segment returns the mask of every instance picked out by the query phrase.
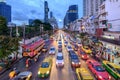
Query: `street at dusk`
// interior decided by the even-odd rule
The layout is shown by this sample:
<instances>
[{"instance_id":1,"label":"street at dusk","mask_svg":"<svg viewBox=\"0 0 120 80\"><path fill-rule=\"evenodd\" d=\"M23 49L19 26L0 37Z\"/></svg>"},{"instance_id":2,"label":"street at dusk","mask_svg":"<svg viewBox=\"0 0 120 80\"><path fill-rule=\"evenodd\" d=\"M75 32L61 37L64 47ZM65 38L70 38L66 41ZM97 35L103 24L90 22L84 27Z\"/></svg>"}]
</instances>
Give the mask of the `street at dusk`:
<instances>
[{"instance_id":1,"label":"street at dusk","mask_svg":"<svg viewBox=\"0 0 120 80\"><path fill-rule=\"evenodd\" d=\"M67 0L60 0L62 1L53 0L51 3L50 0L37 0L33 1L25 0L18 1L12 0L14 1L8 0L0 0L0 80L120 80L120 15L119 17L120 11L120 0L77 0L73 1ZM22 5L20 6L17 5Z\"/></svg>"}]
</instances>

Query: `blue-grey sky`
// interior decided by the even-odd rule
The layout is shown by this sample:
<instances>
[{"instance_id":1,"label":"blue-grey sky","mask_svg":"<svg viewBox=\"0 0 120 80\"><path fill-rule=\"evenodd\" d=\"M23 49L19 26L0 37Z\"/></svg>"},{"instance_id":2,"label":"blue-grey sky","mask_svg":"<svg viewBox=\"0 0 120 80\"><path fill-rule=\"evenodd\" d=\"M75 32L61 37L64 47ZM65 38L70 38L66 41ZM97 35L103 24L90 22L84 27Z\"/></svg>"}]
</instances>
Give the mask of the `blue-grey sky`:
<instances>
[{"instance_id":1,"label":"blue-grey sky","mask_svg":"<svg viewBox=\"0 0 120 80\"><path fill-rule=\"evenodd\" d=\"M28 19L37 19L35 18L40 19L44 19L44 2L45 0L10 0L6 0L7 4L11 5L12 9L12 22L18 24L22 24L24 21L24 23L28 23ZM82 17L83 12L82 7L82 1L84 0L47 0L45 1L48 1L49 10L52 11L54 16L57 20L60 27L62 27L63 21L63 19L67 10L70 4L71 5L77 4L79 9L79 17Z\"/></svg>"}]
</instances>

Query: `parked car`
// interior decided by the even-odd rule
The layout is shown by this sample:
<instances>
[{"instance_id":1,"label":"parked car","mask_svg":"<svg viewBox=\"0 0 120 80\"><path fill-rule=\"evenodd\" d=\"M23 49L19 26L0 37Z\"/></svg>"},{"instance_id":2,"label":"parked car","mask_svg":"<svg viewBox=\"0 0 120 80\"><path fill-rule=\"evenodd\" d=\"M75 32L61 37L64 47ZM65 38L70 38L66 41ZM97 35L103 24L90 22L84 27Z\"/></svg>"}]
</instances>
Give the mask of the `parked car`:
<instances>
[{"instance_id":1,"label":"parked car","mask_svg":"<svg viewBox=\"0 0 120 80\"><path fill-rule=\"evenodd\" d=\"M38 73L38 77L41 78L45 78L49 76L51 71L52 65L52 58L50 57L48 57L44 59L39 68Z\"/></svg>"},{"instance_id":2,"label":"parked car","mask_svg":"<svg viewBox=\"0 0 120 80\"><path fill-rule=\"evenodd\" d=\"M76 72L78 80L94 80L94 79L89 71L85 68L76 68Z\"/></svg>"},{"instance_id":3,"label":"parked car","mask_svg":"<svg viewBox=\"0 0 120 80\"><path fill-rule=\"evenodd\" d=\"M102 68L104 67L98 62L94 60L87 60L87 63L88 67L95 76L97 80L111 80L111 77L105 69L106 68Z\"/></svg>"},{"instance_id":4,"label":"parked car","mask_svg":"<svg viewBox=\"0 0 120 80\"><path fill-rule=\"evenodd\" d=\"M107 61L103 61L102 64L109 73L110 74L116 79L114 80L120 80L120 65L117 65L111 62Z\"/></svg>"}]
</instances>

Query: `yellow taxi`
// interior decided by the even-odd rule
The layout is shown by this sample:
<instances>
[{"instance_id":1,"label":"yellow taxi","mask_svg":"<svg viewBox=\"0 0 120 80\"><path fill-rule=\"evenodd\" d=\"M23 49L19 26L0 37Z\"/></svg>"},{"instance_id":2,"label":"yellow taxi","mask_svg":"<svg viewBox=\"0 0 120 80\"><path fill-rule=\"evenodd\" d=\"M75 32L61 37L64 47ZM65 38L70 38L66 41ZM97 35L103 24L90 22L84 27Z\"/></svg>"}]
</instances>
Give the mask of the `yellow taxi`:
<instances>
[{"instance_id":1,"label":"yellow taxi","mask_svg":"<svg viewBox=\"0 0 120 80\"><path fill-rule=\"evenodd\" d=\"M38 73L38 77L41 78L45 78L49 76L51 71L52 65L52 58L50 57L48 57L44 59L39 68Z\"/></svg>"},{"instance_id":2,"label":"yellow taxi","mask_svg":"<svg viewBox=\"0 0 120 80\"><path fill-rule=\"evenodd\" d=\"M89 54L93 52L92 51L88 46L82 46L82 49L84 52Z\"/></svg>"},{"instance_id":3,"label":"yellow taxi","mask_svg":"<svg viewBox=\"0 0 120 80\"><path fill-rule=\"evenodd\" d=\"M76 68L76 72L78 79L79 80L94 80L94 79L86 68Z\"/></svg>"},{"instance_id":4,"label":"yellow taxi","mask_svg":"<svg viewBox=\"0 0 120 80\"><path fill-rule=\"evenodd\" d=\"M106 69L115 79L115 80L119 80L120 78L120 65L117 65L111 62L104 60L102 63L102 64Z\"/></svg>"}]
</instances>

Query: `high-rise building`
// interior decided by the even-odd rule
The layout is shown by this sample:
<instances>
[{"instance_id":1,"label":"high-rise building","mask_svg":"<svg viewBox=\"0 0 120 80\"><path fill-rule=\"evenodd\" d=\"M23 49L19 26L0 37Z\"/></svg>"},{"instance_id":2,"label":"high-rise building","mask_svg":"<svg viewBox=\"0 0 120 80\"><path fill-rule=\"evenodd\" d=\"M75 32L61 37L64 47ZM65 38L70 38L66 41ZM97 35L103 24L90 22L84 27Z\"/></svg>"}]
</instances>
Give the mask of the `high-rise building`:
<instances>
[{"instance_id":1,"label":"high-rise building","mask_svg":"<svg viewBox=\"0 0 120 80\"><path fill-rule=\"evenodd\" d=\"M73 5L69 6L69 9L68 9L64 18L64 28L70 24L72 22L78 19L78 5Z\"/></svg>"},{"instance_id":2,"label":"high-rise building","mask_svg":"<svg viewBox=\"0 0 120 80\"><path fill-rule=\"evenodd\" d=\"M47 23L48 23L48 11L49 13L48 2L46 0L44 3L44 22Z\"/></svg>"},{"instance_id":3,"label":"high-rise building","mask_svg":"<svg viewBox=\"0 0 120 80\"><path fill-rule=\"evenodd\" d=\"M6 18L7 22L11 22L11 6L6 4L5 2L1 1L0 4L0 16L2 16Z\"/></svg>"},{"instance_id":4,"label":"high-rise building","mask_svg":"<svg viewBox=\"0 0 120 80\"><path fill-rule=\"evenodd\" d=\"M78 20L78 5L71 5L70 7L69 5L69 10L67 11L68 15L68 22L70 23L76 20L77 18Z\"/></svg>"},{"instance_id":5,"label":"high-rise building","mask_svg":"<svg viewBox=\"0 0 120 80\"><path fill-rule=\"evenodd\" d=\"M83 0L83 14L84 16L88 16L95 15L98 11L100 4L102 4L103 1L106 1L104 0Z\"/></svg>"},{"instance_id":6,"label":"high-rise building","mask_svg":"<svg viewBox=\"0 0 120 80\"><path fill-rule=\"evenodd\" d=\"M50 14L50 18L54 17L53 16L53 12L51 10Z\"/></svg>"}]
</instances>

